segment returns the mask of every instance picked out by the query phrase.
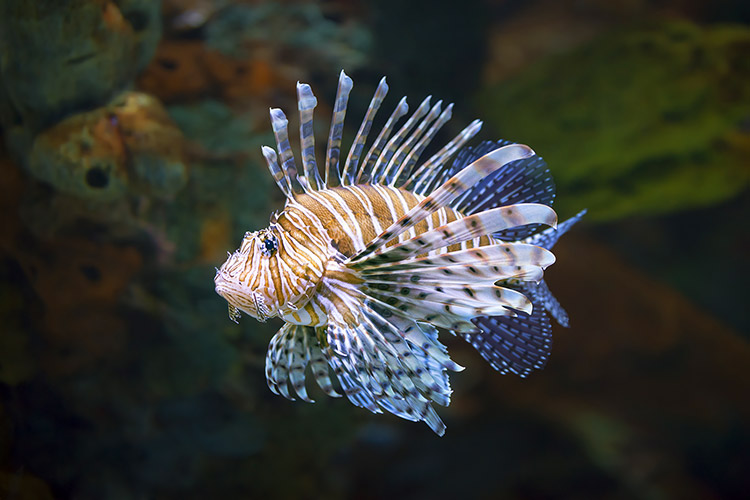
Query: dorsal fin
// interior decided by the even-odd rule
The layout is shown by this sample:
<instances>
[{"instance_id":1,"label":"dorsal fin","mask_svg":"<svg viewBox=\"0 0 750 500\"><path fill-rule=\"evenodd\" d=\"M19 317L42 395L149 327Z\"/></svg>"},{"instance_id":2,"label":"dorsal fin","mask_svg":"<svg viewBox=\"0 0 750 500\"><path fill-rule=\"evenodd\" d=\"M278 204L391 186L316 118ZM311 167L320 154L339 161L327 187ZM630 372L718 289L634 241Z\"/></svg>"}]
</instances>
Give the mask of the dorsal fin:
<instances>
[{"instance_id":1,"label":"dorsal fin","mask_svg":"<svg viewBox=\"0 0 750 500\"><path fill-rule=\"evenodd\" d=\"M538 203L552 206L555 196L555 185L547 165L540 156L534 156L504 165L501 169L488 176L459 198L454 201L452 207L461 212L467 214L479 212L500 206L521 203ZM466 148L460 152L454 163L453 169L458 171L490 151L512 143L513 142L501 140L499 141L485 141L475 147ZM445 177L450 173L446 172Z\"/></svg>"},{"instance_id":2,"label":"dorsal fin","mask_svg":"<svg viewBox=\"0 0 750 500\"><path fill-rule=\"evenodd\" d=\"M371 129L375 115L379 109L388 91L388 86L384 76L380 82L372 99L369 105L349 153L346 161L342 176L343 183L349 185L354 183L357 177L358 164L369 133Z\"/></svg>"},{"instance_id":3,"label":"dorsal fin","mask_svg":"<svg viewBox=\"0 0 750 500\"><path fill-rule=\"evenodd\" d=\"M434 184L427 181L450 170L446 165L450 158L472 137L478 132L482 124L478 119L474 121L414 172L419 157L442 126L451 118L453 105L449 104L442 110L442 100L430 107L431 95L426 98L403 125L396 130L397 121L409 111L405 96L401 99L367 152L363 155L373 121L387 94L388 88L385 78L381 79L373 96L342 168L341 163L341 147L344 123L350 93L353 86L352 80L342 70L339 79L326 151L325 177L321 178L316 162L313 120L313 111L317 104L317 100L308 84L298 83L297 89L300 118L300 140L302 172L298 170L289 140L287 118L281 109L270 109L271 120L277 147L275 152L264 146L263 153L272 175L288 199L302 193L344 185L371 183L400 187L426 195L426 186Z\"/></svg>"},{"instance_id":4,"label":"dorsal fin","mask_svg":"<svg viewBox=\"0 0 750 500\"><path fill-rule=\"evenodd\" d=\"M428 114L424 117L411 134L396 151L389 161L384 174L383 179L384 183L390 186L394 186L397 179L403 173L405 166L404 161L414 150L419 141L428 129L429 126L439 117L442 106L442 101L438 101L430 110Z\"/></svg>"},{"instance_id":5,"label":"dorsal fin","mask_svg":"<svg viewBox=\"0 0 750 500\"><path fill-rule=\"evenodd\" d=\"M409 151L400 168L394 177L391 185L398 187L404 183L409 177L413 168L418 160L420 155L433 139L435 135L446 122L452 117L453 103L450 103L443 111L434 123L414 147Z\"/></svg>"},{"instance_id":6,"label":"dorsal fin","mask_svg":"<svg viewBox=\"0 0 750 500\"><path fill-rule=\"evenodd\" d=\"M374 142L372 146L366 155L359 173L356 179L356 183L367 183L371 182L373 169L384 148L397 121L408 112L409 108L405 97L402 97Z\"/></svg>"},{"instance_id":7,"label":"dorsal fin","mask_svg":"<svg viewBox=\"0 0 750 500\"><path fill-rule=\"evenodd\" d=\"M405 189L412 191L416 193L425 195L430 192L423 188L447 165L447 161L470 139L479 132L483 123L479 120L474 120L453 139L409 176L401 186Z\"/></svg>"},{"instance_id":8,"label":"dorsal fin","mask_svg":"<svg viewBox=\"0 0 750 500\"><path fill-rule=\"evenodd\" d=\"M418 122L421 118L427 114L430 108L430 102L431 96L427 96L422 102L412 115L402 126L398 131L387 143L378 158L373 169L372 176L372 183L387 184L388 169L391 159L399 147L411 130Z\"/></svg>"},{"instance_id":9,"label":"dorsal fin","mask_svg":"<svg viewBox=\"0 0 750 500\"><path fill-rule=\"evenodd\" d=\"M342 70L340 74L327 146L326 157L325 186L334 187L340 184L341 176L339 169L340 149L343 133L343 128L349 95L353 86L352 80Z\"/></svg>"},{"instance_id":10,"label":"dorsal fin","mask_svg":"<svg viewBox=\"0 0 750 500\"><path fill-rule=\"evenodd\" d=\"M277 155L275 150L268 146L263 146L261 149L270 171L277 184L287 198L294 198L294 193L291 188L290 179L285 174L283 170L279 165Z\"/></svg>"},{"instance_id":11,"label":"dorsal fin","mask_svg":"<svg viewBox=\"0 0 750 500\"><path fill-rule=\"evenodd\" d=\"M451 208L468 215L501 206L523 203L538 203L552 206L555 196L555 186L552 176L542 157L535 156L509 163L485 178L450 204ZM500 139L499 141L486 141L474 147L468 147L461 150L452 164L444 166L431 182L424 184L423 190L428 192L433 186L438 186L456 172L488 152L500 147L514 143ZM538 232L541 228L538 224L514 228L496 233L494 237L507 241L516 241Z\"/></svg>"},{"instance_id":12,"label":"dorsal fin","mask_svg":"<svg viewBox=\"0 0 750 500\"><path fill-rule=\"evenodd\" d=\"M282 171L293 194L301 194L305 192L305 189L298 179L298 172L289 141L287 127L288 121L283 111L277 108L272 108L270 112L272 127L276 140L278 154L280 158Z\"/></svg>"},{"instance_id":13,"label":"dorsal fin","mask_svg":"<svg viewBox=\"0 0 750 500\"><path fill-rule=\"evenodd\" d=\"M297 82L298 103L298 107L300 115L300 144L304 175L307 182L307 186L312 190L317 190L323 187L323 182L318 171L315 155L314 139L313 116L314 109L317 105L317 100L308 84L301 84Z\"/></svg>"}]
</instances>

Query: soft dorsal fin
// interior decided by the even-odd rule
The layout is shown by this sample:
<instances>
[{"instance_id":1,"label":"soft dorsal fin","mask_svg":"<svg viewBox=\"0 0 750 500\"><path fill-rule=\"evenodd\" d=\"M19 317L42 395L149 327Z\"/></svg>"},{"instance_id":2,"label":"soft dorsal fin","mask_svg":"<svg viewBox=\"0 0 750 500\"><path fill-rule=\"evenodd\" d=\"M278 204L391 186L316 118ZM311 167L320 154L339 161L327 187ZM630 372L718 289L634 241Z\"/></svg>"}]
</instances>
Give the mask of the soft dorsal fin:
<instances>
[{"instance_id":1,"label":"soft dorsal fin","mask_svg":"<svg viewBox=\"0 0 750 500\"><path fill-rule=\"evenodd\" d=\"M537 155L507 164L483 180L454 202L453 208L467 214L479 212L500 206L521 203L538 203L552 206L555 196L555 185L551 174L544 160ZM495 149L513 143L509 141L502 140L498 141L485 141L474 147L468 147L461 151L454 162L454 169L460 170L480 157Z\"/></svg>"}]
</instances>

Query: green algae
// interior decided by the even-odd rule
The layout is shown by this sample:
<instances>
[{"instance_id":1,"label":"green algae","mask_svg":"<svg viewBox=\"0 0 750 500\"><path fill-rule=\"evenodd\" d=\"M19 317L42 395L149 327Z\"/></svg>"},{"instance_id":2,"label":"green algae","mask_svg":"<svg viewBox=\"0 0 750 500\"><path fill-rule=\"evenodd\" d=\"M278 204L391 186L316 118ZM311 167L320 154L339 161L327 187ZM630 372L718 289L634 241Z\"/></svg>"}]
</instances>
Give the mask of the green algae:
<instances>
[{"instance_id":1,"label":"green algae","mask_svg":"<svg viewBox=\"0 0 750 500\"><path fill-rule=\"evenodd\" d=\"M686 22L670 22L618 31L571 52L543 60L519 76L482 92L477 100L491 124L505 137L531 145L550 164L559 190L558 207L564 215L584 205L593 219L614 219L636 214L665 213L714 204L733 197L747 188L750 175L746 160L750 145L750 88L745 84L750 73L747 54L750 49L750 29L738 26L699 27Z\"/></svg>"}]
</instances>

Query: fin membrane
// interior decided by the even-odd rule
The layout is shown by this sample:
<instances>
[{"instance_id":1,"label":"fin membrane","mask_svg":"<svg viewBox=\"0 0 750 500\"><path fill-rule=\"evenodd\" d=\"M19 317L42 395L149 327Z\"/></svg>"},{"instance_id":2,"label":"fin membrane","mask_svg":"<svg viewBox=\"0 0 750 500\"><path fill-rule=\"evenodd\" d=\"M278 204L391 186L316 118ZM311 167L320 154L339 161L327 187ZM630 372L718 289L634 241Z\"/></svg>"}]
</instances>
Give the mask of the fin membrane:
<instances>
[{"instance_id":1,"label":"fin membrane","mask_svg":"<svg viewBox=\"0 0 750 500\"><path fill-rule=\"evenodd\" d=\"M482 316L472 320L477 329L473 332L461 334L480 354L494 368L503 374L514 373L524 378L534 369L542 369L548 359L552 343L551 324L548 316L542 307L534 307L532 314L528 315L521 313L514 317L500 316Z\"/></svg>"},{"instance_id":2,"label":"fin membrane","mask_svg":"<svg viewBox=\"0 0 750 500\"><path fill-rule=\"evenodd\" d=\"M359 311L359 316L353 324L331 323L330 315L328 330L336 329L338 337L350 338L342 343L351 346L346 352L329 349L329 361L341 383L345 393L353 403L377 413L384 410L409 420L426 422L435 433L443 435L445 427L432 406L433 402L443 405L449 404L451 392L446 369L458 370L462 368L451 361L444 346L437 339L437 330L432 326L418 323L402 314L394 314L389 307L370 295L361 294L360 298L363 305Z\"/></svg>"},{"instance_id":3,"label":"fin membrane","mask_svg":"<svg viewBox=\"0 0 750 500\"><path fill-rule=\"evenodd\" d=\"M275 334L270 343L266 358L265 368L268 386L273 393L294 400L289 390L290 385L302 400L312 402L307 393L305 385L305 371L309 365L313 376L323 391L331 397L338 397L342 396L334 388L330 377L327 359L319 345L313 328L285 323L283 327Z\"/></svg>"}]
</instances>

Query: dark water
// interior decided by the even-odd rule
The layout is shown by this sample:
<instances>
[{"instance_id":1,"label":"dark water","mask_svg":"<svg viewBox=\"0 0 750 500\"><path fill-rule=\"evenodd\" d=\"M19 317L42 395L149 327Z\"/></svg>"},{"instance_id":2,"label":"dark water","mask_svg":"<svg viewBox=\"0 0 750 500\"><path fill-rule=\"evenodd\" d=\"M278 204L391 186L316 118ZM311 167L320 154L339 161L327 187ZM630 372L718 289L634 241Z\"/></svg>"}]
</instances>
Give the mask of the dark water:
<instances>
[{"instance_id":1,"label":"dark water","mask_svg":"<svg viewBox=\"0 0 750 500\"><path fill-rule=\"evenodd\" d=\"M197 0L28 2L9 0L0 4L0 123L5 140L0 161L0 499L293 498L745 498L750 492L750 355L747 298L750 198L750 9L741 1L573 2L492 0L457 2L202 2ZM351 137L380 77L387 74L391 90L386 108L407 94L413 106L428 94L456 104L454 117L436 142L445 142L476 117L486 122L479 139L507 138L528 144L545 158L557 182L556 207L562 220L587 207L589 215L554 247L558 262L545 273L550 286L571 316L571 328L554 327L554 349L546 368L525 379L497 374L462 340L442 334L453 358L468 369L452 376L453 403L438 410L449 429L440 439L423 424L370 413L308 387L317 403L290 402L269 392L264 376L264 352L279 322L228 321L225 302L213 292L214 270L247 231L261 228L284 203L261 158L259 146L273 143L267 107L295 108L295 81L310 82L319 100L317 117L329 116L339 70L343 68L355 79L345 136ZM321 117L316 124L319 155L329 123Z\"/></svg>"}]
</instances>

